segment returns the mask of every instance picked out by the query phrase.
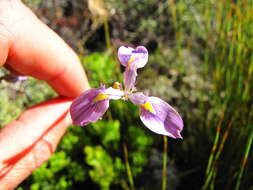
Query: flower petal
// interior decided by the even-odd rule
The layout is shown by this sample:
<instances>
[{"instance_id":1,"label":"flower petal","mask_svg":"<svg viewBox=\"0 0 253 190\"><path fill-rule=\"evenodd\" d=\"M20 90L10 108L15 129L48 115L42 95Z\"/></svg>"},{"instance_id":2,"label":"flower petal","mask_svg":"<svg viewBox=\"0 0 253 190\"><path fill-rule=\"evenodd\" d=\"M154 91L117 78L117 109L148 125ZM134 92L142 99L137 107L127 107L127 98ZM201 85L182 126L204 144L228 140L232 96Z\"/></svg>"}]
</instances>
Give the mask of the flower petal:
<instances>
[{"instance_id":1,"label":"flower petal","mask_svg":"<svg viewBox=\"0 0 253 190\"><path fill-rule=\"evenodd\" d=\"M80 126L84 126L91 122L94 122L101 118L104 113L105 113L109 106L109 100L108 96L103 94L105 90L101 87L97 89L94 88L87 91L82 94L76 99L73 102L70 108L70 112L73 123Z\"/></svg>"},{"instance_id":2,"label":"flower petal","mask_svg":"<svg viewBox=\"0 0 253 190\"><path fill-rule=\"evenodd\" d=\"M124 73L124 82L125 90L128 91L132 91L130 90L135 88L135 84L137 75L136 69L135 68L127 67Z\"/></svg>"},{"instance_id":3,"label":"flower petal","mask_svg":"<svg viewBox=\"0 0 253 190\"><path fill-rule=\"evenodd\" d=\"M171 106L166 102L160 99L161 98L153 97L149 97L148 99L151 103L156 111L157 111L160 118L165 121L165 127L167 128L171 127L175 128L181 132L183 129L183 121L181 117L177 111Z\"/></svg>"},{"instance_id":4,"label":"flower petal","mask_svg":"<svg viewBox=\"0 0 253 190\"><path fill-rule=\"evenodd\" d=\"M132 56L135 57L135 60L133 61L135 64L137 68L141 68L145 66L148 60L148 53L147 49L143 46L139 46L131 53L133 53Z\"/></svg>"},{"instance_id":5,"label":"flower petal","mask_svg":"<svg viewBox=\"0 0 253 190\"><path fill-rule=\"evenodd\" d=\"M121 64L126 67L130 66L132 68L137 68L135 69L141 68L145 66L148 60L148 53L147 49L143 46L139 46L134 49L130 47L127 47L121 46L118 51L118 56Z\"/></svg>"},{"instance_id":6,"label":"flower petal","mask_svg":"<svg viewBox=\"0 0 253 190\"><path fill-rule=\"evenodd\" d=\"M133 93L128 95L129 98L132 103L138 106L141 104L145 104L145 101L146 103L148 97L146 96L141 92L136 92L138 93Z\"/></svg>"},{"instance_id":7,"label":"flower petal","mask_svg":"<svg viewBox=\"0 0 253 190\"><path fill-rule=\"evenodd\" d=\"M140 117L145 126L149 128L152 131L156 133L169 136L173 138L183 138L180 134L183 128L183 122L180 116L169 104L162 100L156 97L148 97L146 102L144 103L146 104L140 104Z\"/></svg>"},{"instance_id":8,"label":"flower petal","mask_svg":"<svg viewBox=\"0 0 253 190\"><path fill-rule=\"evenodd\" d=\"M143 122L146 127L155 133L168 136L174 138L174 136L165 129L164 124L158 117L148 111L143 108L140 108L140 118L142 122Z\"/></svg>"},{"instance_id":9,"label":"flower petal","mask_svg":"<svg viewBox=\"0 0 253 190\"><path fill-rule=\"evenodd\" d=\"M119 89L117 89L111 87L109 88L108 88L105 90L105 94L109 96L109 100L110 99L116 100L122 98L124 95L124 91L123 91Z\"/></svg>"},{"instance_id":10,"label":"flower petal","mask_svg":"<svg viewBox=\"0 0 253 190\"><path fill-rule=\"evenodd\" d=\"M134 52L134 49L130 47L121 46L118 50L118 57L120 61L121 64L126 67L128 66L128 63L131 57L132 53L133 50Z\"/></svg>"}]
</instances>

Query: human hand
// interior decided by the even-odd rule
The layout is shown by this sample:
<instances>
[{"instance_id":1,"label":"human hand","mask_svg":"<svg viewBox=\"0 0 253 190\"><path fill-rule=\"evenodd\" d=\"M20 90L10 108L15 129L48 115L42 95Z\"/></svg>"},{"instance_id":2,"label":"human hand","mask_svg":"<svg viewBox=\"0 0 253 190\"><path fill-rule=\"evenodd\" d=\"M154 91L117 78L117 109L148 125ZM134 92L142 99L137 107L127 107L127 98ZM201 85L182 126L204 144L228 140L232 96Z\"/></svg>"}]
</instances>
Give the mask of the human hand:
<instances>
[{"instance_id":1,"label":"human hand","mask_svg":"<svg viewBox=\"0 0 253 190\"><path fill-rule=\"evenodd\" d=\"M27 110L16 120L12 122L0 130L0 190L13 189L25 179L35 169L48 159L55 149L60 139L63 135L66 129L72 123L68 112L72 99L89 88L88 81L76 55L56 34L40 21L37 18L20 0L0 0L0 66L4 66L15 74L31 76L45 81L52 86L61 97L53 99L32 107Z\"/></svg>"}]
</instances>

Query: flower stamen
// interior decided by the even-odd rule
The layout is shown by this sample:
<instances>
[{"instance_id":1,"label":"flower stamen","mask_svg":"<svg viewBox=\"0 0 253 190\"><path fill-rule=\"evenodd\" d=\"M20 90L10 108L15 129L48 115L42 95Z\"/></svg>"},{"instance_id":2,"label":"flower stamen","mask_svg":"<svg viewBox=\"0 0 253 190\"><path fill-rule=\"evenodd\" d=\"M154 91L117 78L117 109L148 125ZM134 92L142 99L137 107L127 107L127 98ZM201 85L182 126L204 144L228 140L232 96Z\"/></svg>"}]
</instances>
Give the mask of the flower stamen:
<instances>
[{"instance_id":1,"label":"flower stamen","mask_svg":"<svg viewBox=\"0 0 253 190\"><path fill-rule=\"evenodd\" d=\"M121 89L121 83L117 82L113 82L115 83L113 84L112 88L117 89Z\"/></svg>"}]
</instances>

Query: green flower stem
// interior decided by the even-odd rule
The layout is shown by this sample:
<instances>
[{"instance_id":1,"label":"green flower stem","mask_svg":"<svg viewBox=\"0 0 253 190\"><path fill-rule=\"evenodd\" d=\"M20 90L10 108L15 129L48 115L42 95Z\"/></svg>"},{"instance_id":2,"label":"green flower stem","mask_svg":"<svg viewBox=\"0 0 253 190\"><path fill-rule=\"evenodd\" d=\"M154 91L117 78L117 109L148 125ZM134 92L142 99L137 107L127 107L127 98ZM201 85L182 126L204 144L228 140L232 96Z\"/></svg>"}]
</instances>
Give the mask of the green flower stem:
<instances>
[{"instance_id":1,"label":"green flower stem","mask_svg":"<svg viewBox=\"0 0 253 190\"><path fill-rule=\"evenodd\" d=\"M129 182L131 189L132 190L136 189L134 187L134 183L132 174L131 169L128 158L128 152L127 147L125 141L123 144L124 157L125 159L125 164L127 172L127 174Z\"/></svg>"},{"instance_id":2,"label":"green flower stem","mask_svg":"<svg viewBox=\"0 0 253 190\"><path fill-rule=\"evenodd\" d=\"M162 190L166 190L167 184L167 155L168 149L167 136L163 136L164 144L163 159L163 163L162 178Z\"/></svg>"}]
</instances>

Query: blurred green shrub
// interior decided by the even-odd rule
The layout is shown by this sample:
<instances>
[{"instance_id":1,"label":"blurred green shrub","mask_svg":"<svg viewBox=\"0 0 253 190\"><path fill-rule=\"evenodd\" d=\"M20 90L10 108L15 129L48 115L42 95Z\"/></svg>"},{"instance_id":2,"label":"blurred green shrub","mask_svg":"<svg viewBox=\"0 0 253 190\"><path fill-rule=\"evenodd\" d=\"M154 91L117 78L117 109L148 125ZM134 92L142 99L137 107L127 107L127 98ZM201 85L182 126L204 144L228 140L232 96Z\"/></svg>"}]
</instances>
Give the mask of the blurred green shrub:
<instances>
[{"instance_id":1,"label":"blurred green shrub","mask_svg":"<svg viewBox=\"0 0 253 190\"><path fill-rule=\"evenodd\" d=\"M107 154L105 150L100 146L90 147L92 146L86 146L84 150L86 154L86 160L87 164L88 164L94 168L88 172L93 181L99 184L102 190L109 190L110 185L113 181L115 176L115 172L113 166L113 162L111 156Z\"/></svg>"},{"instance_id":2,"label":"blurred green shrub","mask_svg":"<svg viewBox=\"0 0 253 190\"><path fill-rule=\"evenodd\" d=\"M88 56L84 57L80 57L84 67L86 69L89 79L90 83L92 87L96 88L101 84L111 85L118 80L122 79L120 72L120 68L119 64L112 56L112 52L109 51L104 53L98 53L100 52L93 53Z\"/></svg>"}]
</instances>

